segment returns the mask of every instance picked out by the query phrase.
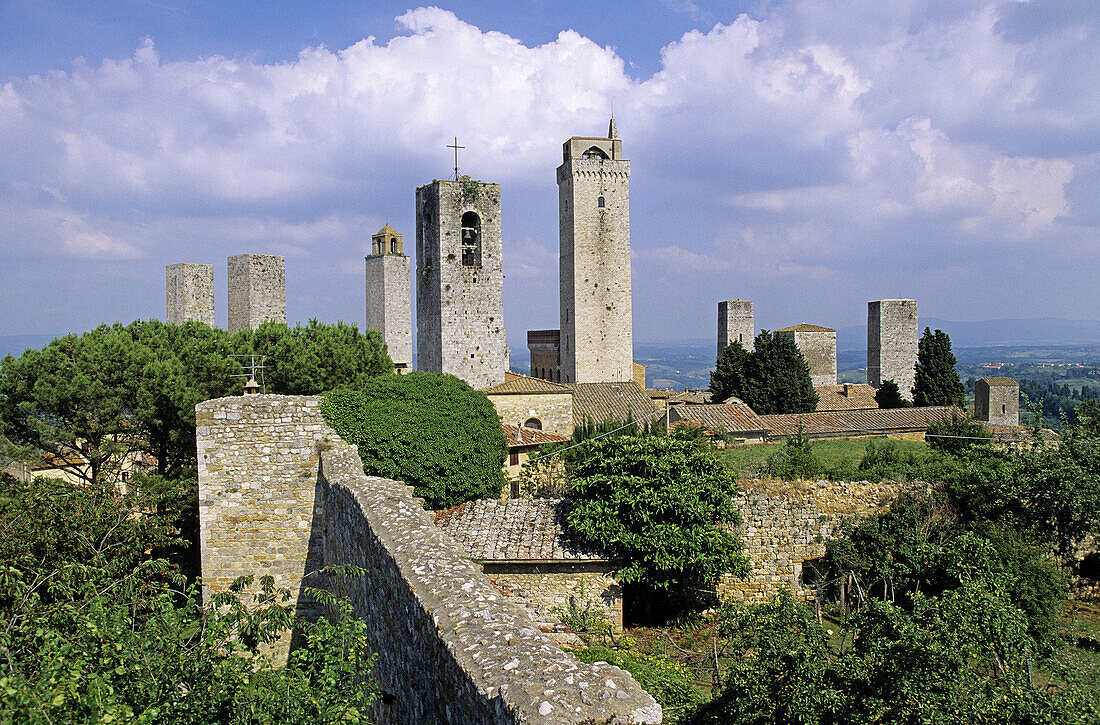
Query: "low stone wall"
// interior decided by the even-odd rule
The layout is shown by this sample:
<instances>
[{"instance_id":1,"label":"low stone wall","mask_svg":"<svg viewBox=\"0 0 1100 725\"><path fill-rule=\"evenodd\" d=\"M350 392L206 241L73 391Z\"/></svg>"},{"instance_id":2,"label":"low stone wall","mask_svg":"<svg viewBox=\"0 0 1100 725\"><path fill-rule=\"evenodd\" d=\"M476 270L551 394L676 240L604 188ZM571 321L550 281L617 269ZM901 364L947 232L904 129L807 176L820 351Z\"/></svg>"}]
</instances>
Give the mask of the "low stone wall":
<instances>
[{"instance_id":1,"label":"low stone wall","mask_svg":"<svg viewBox=\"0 0 1100 725\"><path fill-rule=\"evenodd\" d=\"M743 484L745 489L734 500L743 521L736 531L744 543L744 552L752 563L752 570L745 579L725 575L718 584L718 597L754 602L766 601L783 589L791 590L798 598L813 599L813 591L803 585L803 563L824 556L826 542L843 520L881 512L902 492L913 488L914 484L821 481L809 482L748 481Z\"/></svg>"},{"instance_id":2,"label":"low stone wall","mask_svg":"<svg viewBox=\"0 0 1100 725\"><path fill-rule=\"evenodd\" d=\"M265 395L207 401L197 406L203 581L214 590L224 587L238 575L272 573L278 584L299 592L303 575L327 563L366 567L368 576L340 581L334 588L350 597L357 615L368 623L371 648L378 653L373 673L383 692L374 715L379 723L609 723L660 723L662 709L626 672L605 663L583 664L540 632L525 610L505 600L480 570L432 523L431 515L402 483L365 476L356 451L322 423L315 399Z\"/></svg>"},{"instance_id":3,"label":"low stone wall","mask_svg":"<svg viewBox=\"0 0 1100 725\"><path fill-rule=\"evenodd\" d=\"M622 629L623 619L622 587L613 575L615 564L609 563L573 562L526 564L487 562L482 566L490 581L512 601L526 608L537 625L545 631L561 628L561 616L570 612L571 604L580 612L588 611L607 620L618 629Z\"/></svg>"}]
</instances>

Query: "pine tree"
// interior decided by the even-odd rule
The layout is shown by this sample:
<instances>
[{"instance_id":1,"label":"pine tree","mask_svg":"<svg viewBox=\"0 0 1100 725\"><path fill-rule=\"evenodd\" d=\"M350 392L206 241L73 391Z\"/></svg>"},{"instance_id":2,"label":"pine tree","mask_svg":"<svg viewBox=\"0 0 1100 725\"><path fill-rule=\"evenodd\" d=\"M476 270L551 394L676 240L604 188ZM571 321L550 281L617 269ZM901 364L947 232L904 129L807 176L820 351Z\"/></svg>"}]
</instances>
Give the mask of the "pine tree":
<instances>
[{"instance_id":1,"label":"pine tree","mask_svg":"<svg viewBox=\"0 0 1100 725\"><path fill-rule=\"evenodd\" d=\"M927 326L918 344L918 357L915 370L914 403L918 406L933 406L954 405L962 407L964 402L965 389L955 368L957 360L951 350L950 336L940 330L931 331Z\"/></svg>"}]
</instances>

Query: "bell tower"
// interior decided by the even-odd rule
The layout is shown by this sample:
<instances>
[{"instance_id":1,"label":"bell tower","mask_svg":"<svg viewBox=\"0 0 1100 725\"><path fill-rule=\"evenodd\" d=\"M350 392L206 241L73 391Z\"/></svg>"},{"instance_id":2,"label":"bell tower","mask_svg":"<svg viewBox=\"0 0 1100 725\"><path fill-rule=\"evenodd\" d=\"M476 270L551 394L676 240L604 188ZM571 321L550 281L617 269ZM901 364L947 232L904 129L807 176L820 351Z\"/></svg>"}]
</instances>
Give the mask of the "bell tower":
<instances>
[{"instance_id":1,"label":"bell tower","mask_svg":"<svg viewBox=\"0 0 1100 725\"><path fill-rule=\"evenodd\" d=\"M396 370L402 372L410 368L412 362L410 262L409 257L403 253L403 236L387 224L372 237L372 254L366 258L366 327L380 331Z\"/></svg>"},{"instance_id":2,"label":"bell tower","mask_svg":"<svg viewBox=\"0 0 1100 725\"><path fill-rule=\"evenodd\" d=\"M563 163L556 171L559 194L560 380L567 383L633 381L631 269L630 265L629 190L630 162L625 160L615 121L611 118L607 137L574 137L563 143Z\"/></svg>"}]
</instances>

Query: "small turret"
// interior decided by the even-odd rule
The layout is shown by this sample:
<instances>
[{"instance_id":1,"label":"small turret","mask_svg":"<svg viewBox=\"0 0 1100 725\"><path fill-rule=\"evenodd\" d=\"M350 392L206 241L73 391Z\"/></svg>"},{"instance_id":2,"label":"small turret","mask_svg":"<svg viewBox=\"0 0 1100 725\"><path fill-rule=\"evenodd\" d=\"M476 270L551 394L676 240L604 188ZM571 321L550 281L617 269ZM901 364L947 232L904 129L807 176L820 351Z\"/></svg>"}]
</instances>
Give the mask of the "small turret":
<instances>
[{"instance_id":1,"label":"small turret","mask_svg":"<svg viewBox=\"0 0 1100 725\"><path fill-rule=\"evenodd\" d=\"M617 139L619 138L617 130L617 126L614 117L612 116L609 123L608 138L611 139Z\"/></svg>"}]
</instances>

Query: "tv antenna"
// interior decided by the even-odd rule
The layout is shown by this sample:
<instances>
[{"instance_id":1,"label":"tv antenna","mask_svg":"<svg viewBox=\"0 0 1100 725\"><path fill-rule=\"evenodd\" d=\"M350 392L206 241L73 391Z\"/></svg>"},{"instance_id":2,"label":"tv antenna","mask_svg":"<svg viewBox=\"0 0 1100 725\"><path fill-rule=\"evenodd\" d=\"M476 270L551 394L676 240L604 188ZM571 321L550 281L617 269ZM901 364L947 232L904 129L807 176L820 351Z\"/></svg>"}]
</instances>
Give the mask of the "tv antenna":
<instances>
[{"instance_id":1,"label":"tv antenna","mask_svg":"<svg viewBox=\"0 0 1100 725\"><path fill-rule=\"evenodd\" d=\"M247 378L248 382L257 382L257 375L259 375L259 384L263 386L263 370L266 369L263 363L267 359L267 355L255 354L231 354L230 356L236 358L248 358L247 362L239 360L238 361L242 368L248 372L237 374L233 374L232 377L243 377Z\"/></svg>"},{"instance_id":2,"label":"tv antenna","mask_svg":"<svg viewBox=\"0 0 1100 725\"><path fill-rule=\"evenodd\" d=\"M457 137L455 137L453 144L446 147L454 149L454 179L457 181L459 177L458 154L458 149L464 149L465 147L458 144Z\"/></svg>"}]
</instances>

